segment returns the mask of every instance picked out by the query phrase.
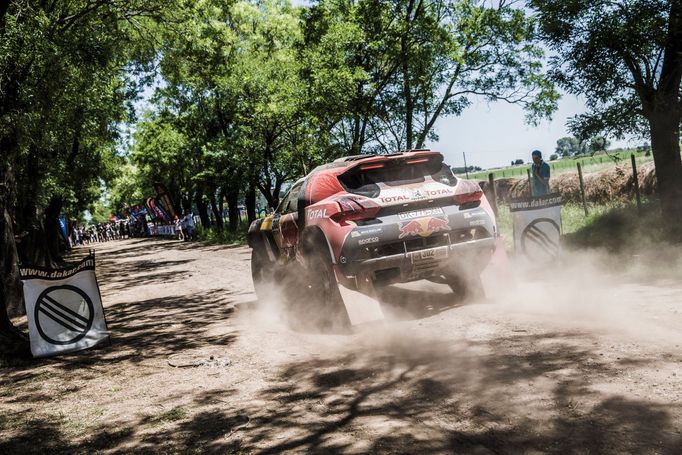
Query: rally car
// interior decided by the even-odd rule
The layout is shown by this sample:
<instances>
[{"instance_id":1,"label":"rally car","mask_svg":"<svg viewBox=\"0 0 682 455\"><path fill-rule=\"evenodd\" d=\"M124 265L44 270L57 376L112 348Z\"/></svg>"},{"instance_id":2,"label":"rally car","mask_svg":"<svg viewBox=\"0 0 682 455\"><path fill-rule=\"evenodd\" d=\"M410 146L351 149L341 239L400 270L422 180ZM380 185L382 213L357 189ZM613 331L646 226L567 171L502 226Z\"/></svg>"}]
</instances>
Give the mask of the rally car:
<instances>
[{"instance_id":1,"label":"rally car","mask_svg":"<svg viewBox=\"0 0 682 455\"><path fill-rule=\"evenodd\" d=\"M274 283L282 283L298 291L298 297L322 307L329 318L343 318L345 313L338 286L370 293L381 286L424 279L448 284L457 295L480 291L480 274L489 262L495 249L496 225L491 208L477 183L457 178L437 151L416 150L397 154L348 156L318 167L306 176L294 183L273 214L253 222L249 228L248 241L252 251L252 275L257 295L262 299Z\"/></svg>"}]
</instances>

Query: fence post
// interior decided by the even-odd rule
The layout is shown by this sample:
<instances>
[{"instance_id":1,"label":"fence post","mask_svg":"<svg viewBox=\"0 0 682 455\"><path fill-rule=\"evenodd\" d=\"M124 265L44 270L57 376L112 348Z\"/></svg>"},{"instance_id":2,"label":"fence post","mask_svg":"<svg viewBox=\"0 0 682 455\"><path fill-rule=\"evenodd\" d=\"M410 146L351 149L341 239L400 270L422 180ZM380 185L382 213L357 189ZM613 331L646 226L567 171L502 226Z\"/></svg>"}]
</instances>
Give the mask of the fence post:
<instances>
[{"instance_id":1,"label":"fence post","mask_svg":"<svg viewBox=\"0 0 682 455\"><path fill-rule=\"evenodd\" d=\"M580 186L582 202L584 208L585 216L588 216L588 212L585 195L585 190L583 177L582 170L580 162L577 162L577 166L579 177Z\"/></svg>"},{"instance_id":2,"label":"fence post","mask_svg":"<svg viewBox=\"0 0 682 455\"><path fill-rule=\"evenodd\" d=\"M492 200L490 201L493 212L496 217L498 216L497 200L496 191L494 183L494 176L491 172L488 176L488 180L490 188L490 192Z\"/></svg>"},{"instance_id":3,"label":"fence post","mask_svg":"<svg viewBox=\"0 0 682 455\"><path fill-rule=\"evenodd\" d=\"M637 207L639 212L642 210L641 201L640 187L639 186L637 169L635 155L631 153L631 159L633 175L634 185L636 196Z\"/></svg>"},{"instance_id":4,"label":"fence post","mask_svg":"<svg viewBox=\"0 0 682 455\"><path fill-rule=\"evenodd\" d=\"M529 196L531 197L533 196L532 189L531 178L530 169L526 168L527 173L527 177L528 185Z\"/></svg>"}]
</instances>

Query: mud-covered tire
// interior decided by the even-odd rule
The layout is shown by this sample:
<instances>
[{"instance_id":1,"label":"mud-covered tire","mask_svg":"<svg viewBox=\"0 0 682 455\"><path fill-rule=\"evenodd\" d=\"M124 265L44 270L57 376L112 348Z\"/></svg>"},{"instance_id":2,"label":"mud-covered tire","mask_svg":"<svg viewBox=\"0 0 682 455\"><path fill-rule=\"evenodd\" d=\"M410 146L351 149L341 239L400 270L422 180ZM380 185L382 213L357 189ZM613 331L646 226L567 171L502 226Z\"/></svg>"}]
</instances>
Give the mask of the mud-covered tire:
<instances>
[{"instance_id":1,"label":"mud-covered tire","mask_svg":"<svg viewBox=\"0 0 682 455\"><path fill-rule=\"evenodd\" d=\"M447 282L457 299L461 300L469 298L479 298L484 296L484 292L482 282L480 276L466 277L458 275L447 276Z\"/></svg>"},{"instance_id":2,"label":"mud-covered tire","mask_svg":"<svg viewBox=\"0 0 682 455\"><path fill-rule=\"evenodd\" d=\"M327 330L344 332L348 330L350 326L350 321L341 296L331 262L327 254L319 251L310 253L308 260L308 278L309 282L308 287L311 299L315 306L310 316L312 321L321 328Z\"/></svg>"},{"instance_id":3,"label":"mud-covered tire","mask_svg":"<svg viewBox=\"0 0 682 455\"><path fill-rule=\"evenodd\" d=\"M268 258L267 253L262 245L255 245L252 250L251 259L251 271L254 289L259 300L262 301L271 297L274 275L274 265Z\"/></svg>"}]
</instances>

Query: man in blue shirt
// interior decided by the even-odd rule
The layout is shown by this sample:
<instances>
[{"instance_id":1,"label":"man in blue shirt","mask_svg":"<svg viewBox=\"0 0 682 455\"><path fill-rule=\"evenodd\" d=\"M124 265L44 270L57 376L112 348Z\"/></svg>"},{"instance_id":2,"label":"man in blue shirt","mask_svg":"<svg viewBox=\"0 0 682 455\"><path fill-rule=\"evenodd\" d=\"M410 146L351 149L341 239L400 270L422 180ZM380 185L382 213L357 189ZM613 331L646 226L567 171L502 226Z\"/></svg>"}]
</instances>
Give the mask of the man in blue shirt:
<instances>
[{"instance_id":1,"label":"man in blue shirt","mask_svg":"<svg viewBox=\"0 0 682 455\"><path fill-rule=\"evenodd\" d=\"M531 179L531 188L532 196L535 197L546 195L550 192L549 182L550 176L550 166L542 160L542 153L538 150L534 150L532 153L532 157L533 163L531 169L532 178Z\"/></svg>"}]
</instances>

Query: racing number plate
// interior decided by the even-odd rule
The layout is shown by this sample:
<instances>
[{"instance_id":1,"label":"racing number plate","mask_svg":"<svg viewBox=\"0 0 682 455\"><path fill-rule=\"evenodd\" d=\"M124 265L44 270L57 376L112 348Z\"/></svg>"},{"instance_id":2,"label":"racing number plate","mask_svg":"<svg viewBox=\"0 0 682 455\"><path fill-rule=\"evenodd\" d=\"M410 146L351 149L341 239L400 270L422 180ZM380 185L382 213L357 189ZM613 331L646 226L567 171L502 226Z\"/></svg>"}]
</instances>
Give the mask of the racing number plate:
<instances>
[{"instance_id":1,"label":"racing number plate","mask_svg":"<svg viewBox=\"0 0 682 455\"><path fill-rule=\"evenodd\" d=\"M441 207L435 207L433 208L421 209L407 212L403 212L398 214L398 220L408 220L412 219L433 216L442 215L445 213Z\"/></svg>"},{"instance_id":2,"label":"racing number plate","mask_svg":"<svg viewBox=\"0 0 682 455\"><path fill-rule=\"evenodd\" d=\"M441 247L439 248L435 248L413 252L411 256L413 262L418 261L439 260L444 259L448 257L448 251L447 247Z\"/></svg>"}]
</instances>

